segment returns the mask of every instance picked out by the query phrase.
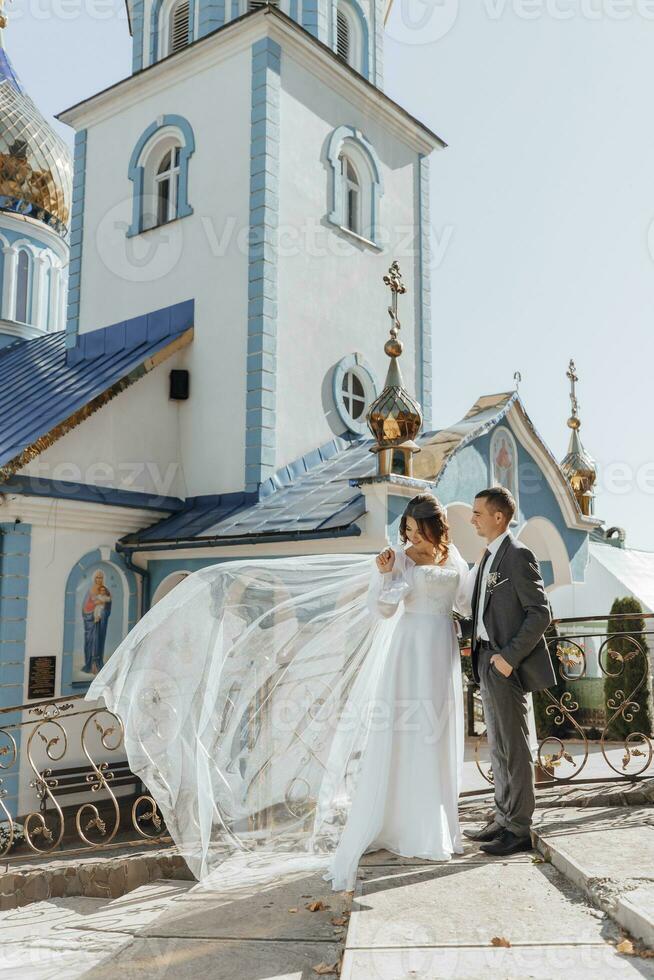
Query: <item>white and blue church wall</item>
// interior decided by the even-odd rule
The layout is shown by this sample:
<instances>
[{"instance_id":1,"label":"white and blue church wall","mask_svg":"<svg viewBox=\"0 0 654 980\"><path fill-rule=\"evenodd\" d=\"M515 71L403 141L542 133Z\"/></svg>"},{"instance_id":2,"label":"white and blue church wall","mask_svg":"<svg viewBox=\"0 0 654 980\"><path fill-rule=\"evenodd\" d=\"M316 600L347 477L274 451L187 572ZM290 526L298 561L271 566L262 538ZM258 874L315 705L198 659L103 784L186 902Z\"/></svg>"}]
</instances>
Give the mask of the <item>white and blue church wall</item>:
<instances>
[{"instance_id":1,"label":"white and blue church wall","mask_svg":"<svg viewBox=\"0 0 654 980\"><path fill-rule=\"evenodd\" d=\"M33 703L41 698L30 698L28 681L31 657L55 657L55 697L84 693L93 677L93 670L108 660L120 641L137 620L140 612L141 577L114 547L121 536L163 516L163 512L62 499L56 500L4 493L0 534L0 707ZM35 805L32 771L18 730L19 775L12 769L2 784L8 791L5 803L14 815L24 813ZM81 748L77 757L74 750L67 753L66 764L83 763ZM72 722L69 734L71 746L80 746L78 730ZM20 713L4 716L4 723L20 722ZM37 763L41 761L39 744L33 746ZM25 712L22 721L34 721L34 717ZM111 760L110 751L99 757Z\"/></svg>"},{"instance_id":2,"label":"white and blue church wall","mask_svg":"<svg viewBox=\"0 0 654 980\"><path fill-rule=\"evenodd\" d=\"M68 244L56 232L37 220L0 211L0 348L20 339L31 339L50 332L63 330L65 325L65 303L67 284Z\"/></svg>"},{"instance_id":3,"label":"white and blue church wall","mask_svg":"<svg viewBox=\"0 0 654 980\"><path fill-rule=\"evenodd\" d=\"M130 0L130 21L132 29L132 72L138 72L178 51L197 40L262 6L261 0ZM347 64L379 88L383 87L384 0L277 0L274 6L301 26L329 48Z\"/></svg>"},{"instance_id":4,"label":"white and blue church wall","mask_svg":"<svg viewBox=\"0 0 654 980\"><path fill-rule=\"evenodd\" d=\"M254 489L280 466L345 430L333 397L333 372L344 359L359 355L372 366L370 391L382 385L387 365L381 346L386 333L381 277L398 251L409 292L402 315L405 382L421 399L428 420L430 380L427 154L441 142L393 103L366 87L365 113L353 109L364 83L295 30L285 32L277 16L242 20L239 30L210 38L60 115L78 129L73 209L75 279L70 292L68 342L74 345L76 334L193 297L196 306L194 340L179 362L190 371L193 395L178 416L187 495ZM349 149L360 172L359 232L342 228L343 176L335 172L339 151ZM159 170L167 158L182 209L157 220ZM315 322L315 297L336 297L329 312L329 330ZM313 234L320 234L323 247L312 255Z\"/></svg>"}]
</instances>

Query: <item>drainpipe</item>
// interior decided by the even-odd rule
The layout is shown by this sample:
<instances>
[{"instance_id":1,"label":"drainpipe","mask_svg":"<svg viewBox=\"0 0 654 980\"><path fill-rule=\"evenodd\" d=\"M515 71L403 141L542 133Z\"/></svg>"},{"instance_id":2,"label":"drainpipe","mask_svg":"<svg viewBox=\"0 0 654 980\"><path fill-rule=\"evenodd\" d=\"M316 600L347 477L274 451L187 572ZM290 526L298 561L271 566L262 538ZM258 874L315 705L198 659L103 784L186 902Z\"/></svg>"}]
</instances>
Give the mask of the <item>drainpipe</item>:
<instances>
[{"instance_id":1,"label":"drainpipe","mask_svg":"<svg viewBox=\"0 0 654 980\"><path fill-rule=\"evenodd\" d=\"M127 568L136 574L141 578L140 611L139 618L142 618L149 609L150 601L150 574L148 569L140 567L133 562L133 551L122 544L119 540L115 545L115 549L122 557Z\"/></svg>"}]
</instances>

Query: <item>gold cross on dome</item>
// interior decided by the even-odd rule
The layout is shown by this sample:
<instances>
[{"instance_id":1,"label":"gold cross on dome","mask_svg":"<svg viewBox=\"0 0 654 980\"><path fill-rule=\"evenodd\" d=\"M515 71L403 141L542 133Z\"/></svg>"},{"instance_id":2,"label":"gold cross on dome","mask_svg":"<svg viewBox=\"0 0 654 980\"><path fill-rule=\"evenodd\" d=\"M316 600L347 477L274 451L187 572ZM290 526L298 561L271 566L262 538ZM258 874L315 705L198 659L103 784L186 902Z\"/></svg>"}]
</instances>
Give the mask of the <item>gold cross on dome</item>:
<instances>
[{"instance_id":1,"label":"gold cross on dome","mask_svg":"<svg viewBox=\"0 0 654 980\"><path fill-rule=\"evenodd\" d=\"M566 377L570 380L570 398L572 409L572 417L576 419L578 416L579 407L576 392L576 385L579 379L576 370L574 360L570 359L568 370L566 373Z\"/></svg>"}]
</instances>

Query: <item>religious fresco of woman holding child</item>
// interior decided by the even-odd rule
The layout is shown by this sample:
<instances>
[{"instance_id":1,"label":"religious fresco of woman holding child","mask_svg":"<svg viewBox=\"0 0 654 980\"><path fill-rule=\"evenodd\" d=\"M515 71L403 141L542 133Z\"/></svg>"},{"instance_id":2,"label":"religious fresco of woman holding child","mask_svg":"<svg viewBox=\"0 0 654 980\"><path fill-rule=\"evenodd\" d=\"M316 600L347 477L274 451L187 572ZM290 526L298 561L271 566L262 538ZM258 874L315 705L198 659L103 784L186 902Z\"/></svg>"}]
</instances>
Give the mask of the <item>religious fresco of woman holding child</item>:
<instances>
[{"instance_id":1,"label":"religious fresco of woman holding child","mask_svg":"<svg viewBox=\"0 0 654 980\"><path fill-rule=\"evenodd\" d=\"M108 622L112 606L112 597L111 592L106 583L104 571L100 568L96 568L93 572L90 586L86 590L82 602L84 665L81 669L84 674L97 674L104 664L105 647Z\"/></svg>"}]
</instances>

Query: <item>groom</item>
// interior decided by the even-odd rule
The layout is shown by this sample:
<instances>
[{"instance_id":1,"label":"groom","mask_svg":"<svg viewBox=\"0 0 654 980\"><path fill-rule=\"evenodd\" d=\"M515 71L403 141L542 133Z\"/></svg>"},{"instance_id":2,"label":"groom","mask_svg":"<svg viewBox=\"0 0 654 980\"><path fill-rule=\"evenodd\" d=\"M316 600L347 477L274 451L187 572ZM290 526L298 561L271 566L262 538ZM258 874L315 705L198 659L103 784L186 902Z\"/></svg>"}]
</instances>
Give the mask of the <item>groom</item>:
<instances>
[{"instance_id":1,"label":"groom","mask_svg":"<svg viewBox=\"0 0 654 980\"><path fill-rule=\"evenodd\" d=\"M463 831L469 839L482 842L481 850L493 855L506 855L531 849L530 829L535 802L532 763L528 732L526 692L542 690L557 682L543 635L552 618L537 559L530 550L512 536L509 527L517 506L511 494L505 487L495 486L476 494L471 522L480 536L486 539L487 547L478 567L472 598L472 669L474 680L479 684L486 725L495 792L495 816L480 832Z\"/></svg>"}]
</instances>

